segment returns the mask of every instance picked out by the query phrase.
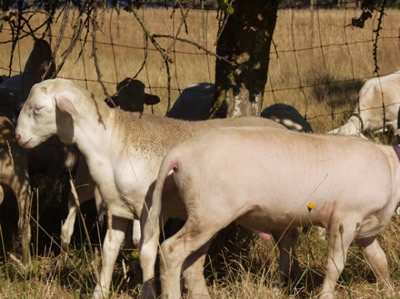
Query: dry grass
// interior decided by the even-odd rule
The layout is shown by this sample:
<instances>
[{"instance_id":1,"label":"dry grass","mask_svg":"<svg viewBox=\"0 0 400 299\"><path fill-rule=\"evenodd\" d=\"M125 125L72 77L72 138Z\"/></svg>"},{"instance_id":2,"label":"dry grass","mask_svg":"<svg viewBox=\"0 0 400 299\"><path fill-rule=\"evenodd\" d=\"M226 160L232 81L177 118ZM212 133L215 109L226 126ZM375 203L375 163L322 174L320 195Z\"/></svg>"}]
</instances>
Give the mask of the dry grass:
<instances>
[{"instance_id":1,"label":"dry grass","mask_svg":"<svg viewBox=\"0 0 400 299\"><path fill-rule=\"evenodd\" d=\"M302 114L306 115L317 132L323 132L341 123L345 112L352 111L360 86L364 80L373 76L374 64L373 58L372 29L376 27L376 16L366 24L364 30L350 27L351 18L359 15L359 11L354 9L334 10L315 10L312 15L309 10L280 10L274 36L276 48L272 48L268 82L266 87L264 107L276 102L282 102L294 105ZM109 91L114 92L116 82L133 75L139 70L144 58L144 40L140 26L131 14L122 11L119 16L114 12L107 11L100 19L101 32L97 33L99 61L103 77ZM172 101L177 98L180 90L189 85L199 82L213 82L215 70L215 59L193 46L179 42L174 43L168 39L159 39L160 45L169 49L174 62L171 66L172 84ZM387 10L378 47L378 62L380 69L380 74L384 75L400 69L400 57L398 33L399 10ZM165 114L168 102L166 69L158 52L150 45L144 70L138 76L147 86L149 91L160 96L163 102L154 108L154 113ZM188 39L214 51L217 28L216 12L212 11L193 10L186 21L188 33L182 27L180 37ZM103 96L102 89L98 83L93 61L91 42L84 47L84 55L77 57L80 49L76 49L71 55L59 76L76 79L99 96ZM150 32L162 34L175 34L180 24L180 14L171 10L159 9L143 9L140 14ZM32 45L32 40L27 38L19 43L13 63L13 70L18 73L23 67ZM0 50L0 69L7 70L11 44L4 44ZM0 41L10 39L9 32L6 27L0 35ZM65 39L57 56L57 62L70 41ZM58 35L59 23L53 25L53 44ZM67 38L72 35L72 20L66 32ZM73 12L71 19L77 17ZM332 113L338 115L332 119Z\"/></svg>"},{"instance_id":2,"label":"dry grass","mask_svg":"<svg viewBox=\"0 0 400 299\"><path fill-rule=\"evenodd\" d=\"M373 75L374 65L372 54L372 28L377 25L375 17L364 29L354 29L346 26L359 10L315 10L312 16L309 10L281 10L278 14L278 21L274 36L276 47L272 49L268 81L265 94L264 107L276 102L281 102L293 105L308 118L316 132L323 132L341 123L357 101L357 93L363 81ZM239 256L225 265L225 275L221 278L211 269L209 278L211 295L216 298L312 298L317 296L326 259L326 243L318 239L313 234L301 236L298 248L300 262L304 271L302 285L295 289L291 295L289 289L275 288L277 273L276 249L272 243L256 240L252 246L249 255ZM95 279L91 256L86 243L70 252L66 260L58 256L57 233L52 233L55 241L43 248L41 238L34 238L34 248L42 248L34 253L35 270L26 277L5 256L1 259L0 274L1 281L0 296L6 298L55 298L75 298L88 296L93 290ZM144 42L142 32L138 24L130 14L123 12L119 15L107 11L102 20L97 46L102 74L109 92L113 92L116 82L137 72L144 59ZM177 42L170 50L174 61L171 67L173 93L173 100L184 87L197 82L212 82L214 78L214 58L189 45ZM356 248L352 248L346 268L339 283L338 298L384 298L385 294L376 290L372 273ZM388 10L383 25L381 36L386 38L379 40L378 60L381 75L400 69L400 58L398 28L399 10ZM78 57L79 49L74 50L59 76L76 79L99 96L104 96L98 83L91 55L91 44L86 44L82 56ZM144 71L139 75L139 79L146 83L150 92L160 96L163 102L154 108L154 113L165 114L167 105L167 78L165 68L159 54L150 47ZM114 298L137 297L140 293L138 261L128 252L121 256L114 274ZM215 40L217 29L216 12L192 11L187 21L188 35L182 30L180 36L196 42L211 50L215 50ZM397 215L379 238L388 257L392 277L397 291L400 285L400 247L396 237L400 232L400 221ZM169 34L175 33L180 23L180 15L172 10L158 9L141 9L143 19L151 32ZM13 73L21 72L32 45L32 40L27 38L19 43L13 63ZM4 44L0 49L0 66L3 74L8 66L10 44ZM0 35L0 41L10 39L9 32L6 27ZM57 57L57 62L69 42L65 39ZM125 278L121 260L126 262L130 270ZM54 44L59 24L55 24L52 31ZM171 40L159 40L166 49L171 45ZM69 27L65 36L71 36L73 30Z\"/></svg>"}]
</instances>

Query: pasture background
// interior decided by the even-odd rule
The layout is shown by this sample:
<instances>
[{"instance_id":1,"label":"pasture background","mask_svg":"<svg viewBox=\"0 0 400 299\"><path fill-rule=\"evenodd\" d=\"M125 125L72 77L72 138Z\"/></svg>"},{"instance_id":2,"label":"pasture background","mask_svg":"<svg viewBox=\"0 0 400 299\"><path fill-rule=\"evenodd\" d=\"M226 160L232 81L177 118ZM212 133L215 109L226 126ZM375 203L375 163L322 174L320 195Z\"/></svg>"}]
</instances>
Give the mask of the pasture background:
<instances>
[{"instance_id":1,"label":"pasture background","mask_svg":"<svg viewBox=\"0 0 400 299\"><path fill-rule=\"evenodd\" d=\"M359 16L360 10L353 8L341 9L279 9L270 58L269 76L265 91L264 107L277 103L285 103L295 106L309 121L316 132L325 132L341 124L354 109L360 87L365 80L374 76L373 42L377 19L377 15L367 22L364 29L350 27L351 18ZM165 115L168 108L186 86L200 82L214 82L215 58L192 45L168 39L157 39L161 46L168 50L174 62L170 65L172 74L170 104L168 97L166 68L160 55L151 44L146 47L142 29L131 13L106 9L100 11L96 45L102 79L110 94L114 93L116 83L127 77L135 75L144 63L144 67L137 77L146 84L147 92L158 95L163 101L155 107L146 107L146 112ZM71 298L84 297L92 291L96 274L96 263L92 261L93 256L87 246L73 248L64 260L57 257L58 235L48 232L52 241L39 250L39 236L35 241L35 271L26 278L4 254L0 268L1 289L0 296L6 298L25 298L50 297ZM219 277L218 273L209 271L211 293L216 298L288 298L287 294L278 291L274 287L277 279L276 266L276 249L273 245L254 238L249 255L237 256L236 261L227 261L224 277ZM326 243L317 239L312 231L306 236L302 236L298 247L299 259L304 270L303 285L296 287L292 296L310 298L317 295L326 259ZM356 248L352 248L340 284L338 298L370 298L385 297L375 286L372 273ZM379 40L377 60L380 76L400 70L400 10L386 9ZM86 46L81 40L67 60L58 77L74 79L100 97L104 97L104 93L98 81L92 54L91 35ZM194 42L214 52L218 25L217 12L213 10L198 10L192 9L186 19L187 33L182 28L178 36ZM140 275L136 256L128 251L121 255L115 274L113 298L136 296L141 292L136 276ZM149 32L174 36L181 24L181 13L172 9L143 7L138 11ZM400 290L400 246L397 240L400 230L398 216L394 216L394 220L379 238L387 254L396 291ZM32 48L33 39L28 37L18 42L10 71L13 75L22 72L26 60ZM0 36L0 72L8 75L11 44L5 42L11 39L10 30L5 25ZM71 11L66 33L56 57L56 65L62 60L61 55L70 43L76 11ZM61 17L52 25L51 39L53 48L59 33ZM57 184L51 191L62 197ZM42 17L36 15L31 22L40 22ZM129 269L124 272L124 262Z\"/></svg>"},{"instance_id":2,"label":"pasture background","mask_svg":"<svg viewBox=\"0 0 400 299\"><path fill-rule=\"evenodd\" d=\"M367 22L363 29L350 27L351 19L360 15L360 10L355 8L345 9L279 9L270 58L269 76L265 91L264 107L279 102L287 103L295 106L311 123L317 132L324 132L342 123L343 119L348 113L353 111L359 88L365 80L374 76L373 42L375 35L373 31L377 25L377 15ZM131 13L107 9L100 13L96 48L103 80L110 94L114 92L116 83L127 77L136 75L145 59L145 66L137 78L145 83L148 92L158 95L163 102L146 111L165 115L168 106L167 77L164 63L159 53L151 44L146 48L141 27ZM185 87L198 82L214 82L215 58L192 45L169 39L156 38L164 49L169 49L169 53L174 62L170 64L171 70L171 105ZM379 68L379 75L385 75L400 69L400 53L399 10L386 9L378 44L377 61ZM79 56L83 42L79 42L67 60L59 76L76 80L99 96L104 98L104 93L97 79L92 52L91 35L83 48L83 54ZM214 52L218 25L216 10L192 9L186 19L187 33L182 27L179 37L192 41ZM143 7L138 12L149 32L174 36L181 24L181 13L172 9ZM32 48L33 39L28 37L18 43L12 65L12 74L20 73ZM62 54L69 44L76 13L72 12L69 17L70 21L56 57L56 63L60 63ZM11 43L4 43L0 49L0 71L4 74L8 74ZM53 25L51 35L53 48L58 36L61 16ZM10 32L5 26L0 35L0 43L11 39ZM35 22L36 15L31 22Z\"/></svg>"}]
</instances>

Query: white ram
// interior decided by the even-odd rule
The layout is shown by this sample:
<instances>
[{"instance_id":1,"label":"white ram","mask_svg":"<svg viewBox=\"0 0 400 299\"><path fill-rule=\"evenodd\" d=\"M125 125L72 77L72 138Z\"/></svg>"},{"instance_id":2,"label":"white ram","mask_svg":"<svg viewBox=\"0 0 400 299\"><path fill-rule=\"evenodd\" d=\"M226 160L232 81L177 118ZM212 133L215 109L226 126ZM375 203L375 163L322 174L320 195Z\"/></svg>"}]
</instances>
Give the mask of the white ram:
<instances>
[{"instance_id":1,"label":"white ram","mask_svg":"<svg viewBox=\"0 0 400 299\"><path fill-rule=\"evenodd\" d=\"M185 208L180 216L188 218L181 230L161 244L161 272L162 298L180 298L180 276L183 264L192 252L201 251L204 258L211 240L216 233L233 221L249 229L268 233L272 230L285 230L311 224L326 228L329 232L328 256L325 275L320 298L333 298L335 285L344 267L347 251L353 239L360 246L369 264L373 269L380 286L389 290L391 285L386 256L376 238L388 223L400 198L400 166L399 157L392 146L380 145L357 138L305 134L268 128L222 128L198 135L178 145L167 154L162 163L149 208L149 215L143 215L146 219L142 239L142 248L157 255L160 216L174 208L174 202L162 192L177 187Z\"/></svg>"}]
</instances>

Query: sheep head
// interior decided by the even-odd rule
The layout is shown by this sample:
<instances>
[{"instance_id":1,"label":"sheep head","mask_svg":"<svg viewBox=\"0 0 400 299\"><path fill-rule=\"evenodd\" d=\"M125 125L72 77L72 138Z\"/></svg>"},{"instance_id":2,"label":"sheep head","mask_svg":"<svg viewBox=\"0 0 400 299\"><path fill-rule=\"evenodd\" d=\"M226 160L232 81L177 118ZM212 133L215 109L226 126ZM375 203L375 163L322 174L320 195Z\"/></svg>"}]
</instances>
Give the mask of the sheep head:
<instances>
[{"instance_id":1,"label":"sheep head","mask_svg":"<svg viewBox=\"0 0 400 299\"><path fill-rule=\"evenodd\" d=\"M61 79L52 79L35 84L31 90L27 99L19 115L16 130L16 137L19 143L22 147L29 148L35 147L49 138L54 135L58 135L61 141L68 144L73 143L74 130L73 123L73 118L79 115L78 111L75 106L76 97L79 97L79 90L72 81Z\"/></svg>"}]
</instances>

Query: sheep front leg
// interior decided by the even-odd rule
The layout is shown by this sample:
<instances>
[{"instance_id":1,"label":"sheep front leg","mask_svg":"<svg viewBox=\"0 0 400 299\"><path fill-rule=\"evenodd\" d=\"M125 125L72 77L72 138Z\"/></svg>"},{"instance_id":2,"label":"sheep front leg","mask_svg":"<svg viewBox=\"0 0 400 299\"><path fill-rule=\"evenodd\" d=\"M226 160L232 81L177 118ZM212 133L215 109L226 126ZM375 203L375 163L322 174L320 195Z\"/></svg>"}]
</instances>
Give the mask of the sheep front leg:
<instances>
[{"instance_id":1,"label":"sheep front leg","mask_svg":"<svg viewBox=\"0 0 400 299\"><path fill-rule=\"evenodd\" d=\"M77 206L74 199L73 199L71 195L68 201L68 213L67 217L62 225L61 230L61 246L64 251L67 251L69 247L71 240L72 235L74 230L74 226L76 218L77 212Z\"/></svg>"},{"instance_id":2,"label":"sheep front leg","mask_svg":"<svg viewBox=\"0 0 400 299\"><path fill-rule=\"evenodd\" d=\"M141 230L140 221L135 219L133 222L132 227L133 225L132 236L132 240L134 247L139 247L139 245L141 237Z\"/></svg>"},{"instance_id":3,"label":"sheep front leg","mask_svg":"<svg viewBox=\"0 0 400 299\"><path fill-rule=\"evenodd\" d=\"M93 295L94 299L106 298L108 295L112 277L113 270L116 260L118 256L121 245L125 238L125 232L129 223L129 219L113 216L112 219L112 229L108 228L106 234L103 245L102 263L102 267L100 275L99 281L96 286Z\"/></svg>"}]
</instances>

